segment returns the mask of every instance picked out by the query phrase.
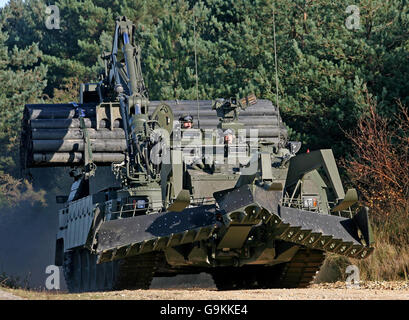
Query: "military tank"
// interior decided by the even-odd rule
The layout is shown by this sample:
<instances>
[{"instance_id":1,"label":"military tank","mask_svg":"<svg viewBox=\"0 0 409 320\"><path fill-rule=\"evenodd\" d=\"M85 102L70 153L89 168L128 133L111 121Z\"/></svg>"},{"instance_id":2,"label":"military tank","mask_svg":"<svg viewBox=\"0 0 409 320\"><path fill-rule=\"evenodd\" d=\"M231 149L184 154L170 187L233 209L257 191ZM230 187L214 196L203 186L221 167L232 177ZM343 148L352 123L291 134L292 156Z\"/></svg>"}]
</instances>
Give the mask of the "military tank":
<instances>
[{"instance_id":1,"label":"military tank","mask_svg":"<svg viewBox=\"0 0 409 320\"><path fill-rule=\"evenodd\" d=\"M59 227L56 242L55 265L62 266L69 291L74 292L149 288L153 277L206 273L211 274L218 289L223 290L262 288L296 288L308 286L321 266L327 252L363 260L373 252L373 237L368 218L368 208L359 208L357 192L353 189L345 191L331 150L319 150L297 155L302 144L288 140L288 135L277 108L269 100L259 100L253 95L240 99L236 97L211 101L149 101L141 70L141 50L135 41L135 26L125 16L116 20L112 51L103 55L105 70L100 82L81 85L78 103L25 105L21 143L22 168L68 167L73 181L69 195L56 197L63 207L59 211ZM109 167L117 183L96 192L91 192L94 179L101 167Z\"/></svg>"}]
</instances>

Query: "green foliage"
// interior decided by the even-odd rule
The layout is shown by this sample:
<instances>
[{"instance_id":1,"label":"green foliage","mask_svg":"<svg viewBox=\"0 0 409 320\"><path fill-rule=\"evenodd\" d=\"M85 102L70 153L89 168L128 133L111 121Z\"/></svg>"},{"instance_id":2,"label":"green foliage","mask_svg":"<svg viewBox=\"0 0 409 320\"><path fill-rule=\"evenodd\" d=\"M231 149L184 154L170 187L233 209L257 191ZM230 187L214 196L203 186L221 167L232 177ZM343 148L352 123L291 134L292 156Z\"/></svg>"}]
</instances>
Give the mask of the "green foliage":
<instances>
[{"instance_id":1,"label":"green foliage","mask_svg":"<svg viewBox=\"0 0 409 320\"><path fill-rule=\"evenodd\" d=\"M343 25L346 18L344 1L291 1L292 4L280 2L282 10L290 8L291 14L286 15L279 29L291 30L284 38L280 32L279 46L285 45L285 49L278 49L285 54L281 61L285 67L281 76L284 90L283 112L286 123L297 132L297 136L311 148L332 147L337 156L347 153L350 148L341 129L348 130L354 127L360 115L368 109L366 95L374 96L379 102L379 111L391 116L396 109L394 99L401 98L407 104L407 85L400 80L409 81L407 66L392 66L391 45L395 46L393 62L408 61L408 33L408 7L403 1L360 1L358 5L361 10L361 30L349 30ZM391 82L391 76L396 80ZM387 70L386 65L391 65Z\"/></svg>"},{"instance_id":2,"label":"green foliage","mask_svg":"<svg viewBox=\"0 0 409 320\"><path fill-rule=\"evenodd\" d=\"M196 89L194 49L196 44L198 59L199 93L200 99L210 99L255 93L258 97L274 100L279 96L281 113L289 129L291 139L303 141L303 149L333 148L337 158L354 158L354 149L344 133L353 131L362 116L371 112L367 101L376 100L378 113L386 118L393 118L398 111L397 99L404 105L409 106L409 5L406 0L357 0L351 3L340 0L120 0L57 0L51 3L58 6L61 14L60 30L48 30L45 26L47 0L12 0L0 10L0 169L0 206L16 204L23 200L44 202L44 192L35 192L27 182L18 180L18 154L20 123L24 103L35 103L48 98L49 103L75 101L80 83L99 81L98 74L102 66L101 53L110 50L116 16L125 15L137 25L137 40L142 49L143 69L151 100L196 99ZM408 234L399 215L395 224L377 226L388 234L377 233L377 239L382 250L360 264L366 278L395 278L398 273L409 269L407 250L399 250L399 245L408 239L390 239L391 235ZM360 30L348 30L345 25L348 14L345 9L350 3L360 7ZM276 93L273 25L273 9L276 21L279 83ZM55 175L55 171L48 170L43 181L48 189L61 185L49 177ZM345 260L333 263L344 267Z\"/></svg>"},{"instance_id":3,"label":"green foliage","mask_svg":"<svg viewBox=\"0 0 409 320\"><path fill-rule=\"evenodd\" d=\"M7 34L0 31L0 81L1 85L0 98L0 143L3 152L0 157L0 171L4 170L8 172L16 172L17 145L20 131L20 123L24 104L34 102L41 98L46 84L45 76L47 70L46 66L40 63L41 53L38 48L37 44L34 43L24 49L20 49L15 46L8 48L5 44L7 40Z\"/></svg>"},{"instance_id":4,"label":"green foliage","mask_svg":"<svg viewBox=\"0 0 409 320\"><path fill-rule=\"evenodd\" d=\"M15 179L7 173L10 173L17 177L19 171L18 166L18 151L20 128L20 124L23 108L26 103L34 103L41 99L45 87L47 82L45 79L47 69L45 65L41 63L42 54L36 43L32 43L23 49L16 46L7 46L8 35L0 30L0 81L1 85L0 96L0 143L2 151L0 157L0 207L7 204L14 204L20 201L28 200L33 201L43 200L43 193L38 193L33 190L30 185Z\"/></svg>"},{"instance_id":5,"label":"green foliage","mask_svg":"<svg viewBox=\"0 0 409 320\"><path fill-rule=\"evenodd\" d=\"M178 1L160 0L58 0L54 4L60 8L61 21L59 30L48 30L45 26L47 0L12 0L0 13L1 29L0 50L2 58L0 69L3 86L0 97L0 144L6 148L8 155L1 158L0 168L15 166L18 120L23 104L38 99L44 93L57 102L72 101L78 91L78 83L98 80L98 72L102 66L101 53L110 49L115 18L125 14L137 24L137 40L142 48L143 68L151 99L192 99L196 98L194 48L196 43L198 56L199 96L203 99L243 95L253 92L260 98L276 99L273 24L273 10L275 5L276 18L280 107L292 139L303 141L304 149L333 148L337 158L352 151L343 132L354 128L360 116L368 110L368 97L377 100L379 114L391 117L396 113L396 99L408 105L409 61L409 6L405 0L363 0L354 2L360 9L361 29L349 31L344 24L348 16L345 1L315 0L182 0Z\"/></svg>"},{"instance_id":6,"label":"green foliage","mask_svg":"<svg viewBox=\"0 0 409 320\"><path fill-rule=\"evenodd\" d=\"M273 7L275 0L223 0L139 1L61 0L56 2L61 14L61 30L47 30L44 25L46 1L40 0L12 0L2 13L6 31L10 34L8 45L24 48L36 41L44 54L43 61L48 67L48 86L44 92L53 97L56 89L73 88L65 93L70 99L77 90L73 83L99 80L97 75L101 65L100 54L110 48L115 17L125 14L138 25L137 38L143 50L143 65L151 99L195 99L194 31L196 25L200 98L224 97L254 92L260 97L275 100L275 71L273 37ZM408 77L408 6L405 1L362 0L357 2L361 16L361 29L349 31L344 24L348 16L345 1L282 0L276 3L277 43L279 62L279 93L283 116L292 133L292 138L299 139L310 149L333 147L337 157L350 151L342 130L352 129L361 114L367 110L367 94L377 99L380 113L390 116L396 111L395 99L401 99L404 104L408 103L407 89ZM59 92L59 101L64 99L64 93Z\"/></svg>"}]
</instances>

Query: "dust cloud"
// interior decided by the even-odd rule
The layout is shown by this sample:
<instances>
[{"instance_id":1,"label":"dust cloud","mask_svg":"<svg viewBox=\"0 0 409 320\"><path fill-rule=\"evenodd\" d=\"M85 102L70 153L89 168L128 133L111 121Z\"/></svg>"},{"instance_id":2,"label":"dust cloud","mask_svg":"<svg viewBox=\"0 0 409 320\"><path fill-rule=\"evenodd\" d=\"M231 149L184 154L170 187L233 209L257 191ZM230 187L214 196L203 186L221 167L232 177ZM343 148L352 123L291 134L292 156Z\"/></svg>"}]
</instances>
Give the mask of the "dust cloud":
<instances>
[{"instance_id":1,"label":"dust cloud","mask_svg":"<svg viewBox=\"0 0 409 320\"><path fill-rule=\"evenodd\" d=\"M58 210L62 208L62 204L55 204L55 195L68 195L73 180L68 175L68 169L58 168L51 169L39 169L31 170L35 189L42 189L46 191L47 206L35 205L24 203L17 207L8 209L3 209L0 213L0 274L4 273L8 276L19 279L19 284L31 289L44 290L47 277L46 270L47 266L54 265L55 244L58 227ZM210 275L204 273L197 275L184 275L167 278L154 278L151 288L188 288L192 287L211 288L215 286ZM96 177L92 181L91 192L95 192L116 183L109 168L98 168ZM62 269L60 267L61 290L66 290Z\"/></svg>"}]
</instances>

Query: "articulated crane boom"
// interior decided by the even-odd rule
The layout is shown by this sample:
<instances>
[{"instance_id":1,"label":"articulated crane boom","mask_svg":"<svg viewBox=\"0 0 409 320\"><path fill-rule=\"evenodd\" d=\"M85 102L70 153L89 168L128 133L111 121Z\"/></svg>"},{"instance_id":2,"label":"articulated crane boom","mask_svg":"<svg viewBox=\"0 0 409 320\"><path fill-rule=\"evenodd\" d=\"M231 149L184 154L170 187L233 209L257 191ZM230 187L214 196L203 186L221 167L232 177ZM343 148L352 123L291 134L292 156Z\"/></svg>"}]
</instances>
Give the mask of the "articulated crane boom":
<instances>
[{"instance_id":1,"label":"articulated crane boom","mask_svg":"<svg viewBox=\"0 0 409 320\"><path fill-rule=\"evenodd\" d=\"M132 22L125 17L117 19L112 52L108 57L109 57L108 73L109 75L107 79L108 85L114 85L118 93L122 93L120 87L125 88L126 95L129 97L136 97L142 99L148 99L148 94L143 79L141 67L141 50L139 46L134 43L134 31L135 27ZM118 50L122 49L125 65L122 63L117 61L118 55Z\"/></svg>"},{"instance_id":2,"label":"articulated crane boom","mask_svg":"<svg viewBox=\"0 0 409 320\"><path fill-rule=\"evenodd\" d=\"M158 185L160 178L159 172L160 166L155 166L149 159L150 151L157 142L152 139L152 132L162 127L170 132L173 121L173 114L171 108L163 104L159 105L153 115L149 116L149 107L148 92L145 86L141 66L141 48L134 42L135 25L125 17L117 18L112 48L112 52L103 56L106 63L103 85L107 91L114 94L108 95L111 102L119 102L119 110L125 135L126 147L125 166L121 168L121 163L113 164L116 174L121 176L122 184L127 185L143 184L145 185L154 184Z\"/></svg>"},{"instance_id":3,"label":"articulated crane boom","mask_svg":"<svg viewBox=\"0 0 409 320\"><path fill-rule=\"evenodd\" d=\"M117 94L116 99L120 104L120 111L123 123L128 154L126 160L131 166L127 165L127 178L131 181L140 181L131 174L135 168L136 162L136 157L145 169L145 173L149 172L151 169L146 157L146 148L141 145L141 140L145 140L148 135L148 108L149 104L148 97L148 93L144 83L141 67L141 50L134 42L134 31L135 27L132 22L125 17L121 17L117 19L111 54L104 57L107 61L105 85L113 90ZM123 56L122 60L118 62L118 56Z\"/></svg>"}]
</instances>

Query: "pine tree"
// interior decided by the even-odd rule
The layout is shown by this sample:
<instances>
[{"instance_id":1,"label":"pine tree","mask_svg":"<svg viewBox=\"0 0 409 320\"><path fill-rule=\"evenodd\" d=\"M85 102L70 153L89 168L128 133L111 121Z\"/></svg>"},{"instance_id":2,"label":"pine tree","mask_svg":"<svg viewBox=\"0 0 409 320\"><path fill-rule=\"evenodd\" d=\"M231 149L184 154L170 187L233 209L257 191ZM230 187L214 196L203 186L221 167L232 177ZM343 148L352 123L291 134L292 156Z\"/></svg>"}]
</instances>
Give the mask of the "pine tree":
<instances>
[{"instance_id":1,"label":"pine tree","mask_svg":"<svg viewBox=\"0 0 409 320\"><path fill-rule=\"evenodd\" d=\"M24 49L19 49L16 47L10 50L5 46L7 35L0 31L0 82L2 88L0 92L0 142L3 151L0 160L0 170L13 172L16 165L16 156L15 147L18 143L20 124L23 108L26 103L34 103L42 97L46 82L45 78L47 70L46 66L40 63L41 54L36 43Z\"/></svg>"},{"instance_id":2,"label":"pine tree","mask_svg":"<svg viewBox=\"0 0 409 320\"><path fill-rule=\"evenodd\" d=\"M193 28L196 24L200 98L209 99L254 93L259 97L276 100L272 13L275 5L276 16L280 103L283 117L290 130L292 139L300 139L304 144L304 149L333 148L338 157L351 151L343 132L354 127L358 119L367 109L367 96L376 98L380 114L391 117L395 112L397 98L408 106L409 55L408 51L409 5L403 0L384 1L378 0L356 0L356 6L360 8L360 30L348 30L345 25L348 14L346 1L314 0L182 0L177 2L162 0L117 0L108 2L100 0L60 0L55 3L61 10L61 30L47 30L44 25L46 0L11 0L1 14L5 23L2 28L10 34L6 46L23 49L36 41L43 54L42 60L48 68L46 93L57 101L69 101L77 95L77 87L80 82L96 81L101 62L99 57L102 52L110 49L115 18L125 14L137 24L137 40L141 45L143 57L143 68L151 99L191 99L196 97L195 89L194 38Z\"/></svg>"},{"instance_id":3,"label":"pine tree","mask_svg":"<svg viewBox=\"0 0 409 320\"><path fill-rule=\"evenodd\" d=\"M23 108L26 103L33 103L41 99L46 83L45 77L46 77L47 68L38 61L41 59L41 54L36 43L24 49L19 49L15 46L10 50L5 44L7 40L7 34L0 31L0 81L1 85L0 98L0 145L2 151L0 157L0 206L14 201L34 199L38 200L42 198L42 193L39 194L33 191L29 185L21 182L13 178L13 176L18 176L18 151L20 131L20 125ZM23 196L21 189L27 191Z\"/></svg>"}]
</instances>

